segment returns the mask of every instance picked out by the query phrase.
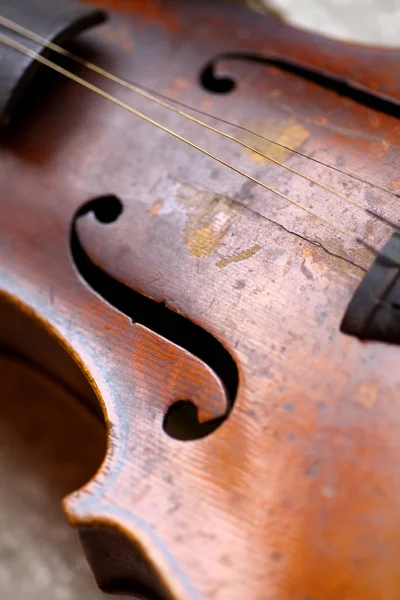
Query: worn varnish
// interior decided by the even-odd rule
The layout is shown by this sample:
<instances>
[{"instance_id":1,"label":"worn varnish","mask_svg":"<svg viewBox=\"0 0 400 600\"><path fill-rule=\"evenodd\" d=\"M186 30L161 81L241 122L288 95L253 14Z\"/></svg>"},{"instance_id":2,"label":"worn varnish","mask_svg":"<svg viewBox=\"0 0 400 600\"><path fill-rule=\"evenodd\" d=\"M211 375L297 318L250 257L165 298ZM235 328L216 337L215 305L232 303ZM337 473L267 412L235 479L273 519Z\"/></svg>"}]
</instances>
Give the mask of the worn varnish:
<instances>
[{"instance_id":1,"label":"worn varnish","mask_svg":"<svg viewBox=\"0 0 400 600\"><path fill-rule=\"evenodd\" d=\"M1 143L0 287L4 302L17 306L56 338L85 374L96 393L108 427L108 450L103 465L91 482L64 501L66 515L79 530L101 588L172 600L397 600L400 592L400 436L399 347L383 343L363 342L339 332L347 304L375 257L360 244L229 170L61 76L42 73ZM97 2L115 10L108 23L80 35L73 50L113 72L182 102L220 116L390 190L399 192L399 148L400 52L367 48L325 40L242 10L225 2L121 2ZM82 68L78 73L250 174L382 247L392 230L330 194L254 154L214 135ZM396 221L398 198L241 131L223 126L242 140ZM174 439L165 429L165 414L177 400L194 402L200 422L214 422L213 433L195 440ZM212 63L214 72L237 82L229 93L214 93L201 84L201 74ZM211 334L197 349L198 337L186 320ZM158 310L155 303L142 305L130 290L168 307ZM167 326L168 308L182 316ZM204 354L211 343L210 360Z\"/></svg>"}]
</instances>

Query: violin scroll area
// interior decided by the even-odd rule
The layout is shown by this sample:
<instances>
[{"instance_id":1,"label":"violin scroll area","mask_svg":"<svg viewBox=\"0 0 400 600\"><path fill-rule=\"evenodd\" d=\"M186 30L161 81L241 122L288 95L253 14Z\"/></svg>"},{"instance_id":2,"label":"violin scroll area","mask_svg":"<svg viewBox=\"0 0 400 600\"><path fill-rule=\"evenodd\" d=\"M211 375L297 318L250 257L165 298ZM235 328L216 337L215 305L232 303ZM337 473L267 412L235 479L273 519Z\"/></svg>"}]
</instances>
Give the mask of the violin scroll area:
<instances>
[{"instance_id":1,"label":"violin scroll area","mask_svg":"<svg viewBox=\"0 0 400 600\"><path fill-rule=\"evenodd\" d=\"M173 438L183 440L199 439L215 431L228 416L236 396L238 385L238 373L236 365L230 354L214 336L185 316L168 308L165 301L159 302L131 288L109 272L91 256L90 251L96 244L95 231L100 227L110 227L118 221L123 212L123 205L120 199L112 194L89 201L77 211L72 224L70 241L71 251L75 265L85 282L107 302L131 319L134 327L134 357L144 375L144 380L151 380L158 371L163 379L160 393L172 396L173 402L166 411L163 423L164 431ZM83 224L93 232L88 236L83 234ZM115 243L120 242L116 231Z\"/></svg>"}]
</instances>

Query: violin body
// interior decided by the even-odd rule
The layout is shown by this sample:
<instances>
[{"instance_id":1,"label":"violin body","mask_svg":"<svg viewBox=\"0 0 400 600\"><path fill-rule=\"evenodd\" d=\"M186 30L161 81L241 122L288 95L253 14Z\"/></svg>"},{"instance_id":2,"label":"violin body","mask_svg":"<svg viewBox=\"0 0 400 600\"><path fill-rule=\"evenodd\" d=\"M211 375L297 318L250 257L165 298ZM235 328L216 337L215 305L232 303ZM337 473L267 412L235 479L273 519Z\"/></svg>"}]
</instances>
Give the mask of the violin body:
<instances>
[{"instance_id":1,"label":"violin body","mask_svg":"<svg viewBox=\"0 0 400 600\"><path fill-rule=\"evenodd\" d=\"M289 202L81 86L43 67L13 111L2 137L0 169L0 285L3 317L12 306L40 325L71 356L96 393L109 434L105 459L94 479L63 502L68 520L78 529L101 589L167 600L396 600L400 592L400 390L399 349L393 340L365 340L341 331L342 317L375 257L367 249ZM162 95L241 125L246 131L213 122L268 155L396 221L399 153L400 51L369 48L327 40L225 2L101 2L110 12L108 21L73 38L74 52L124 79L133 80ZM67 68L191 141L335 222L384 247L391 233L385 225L263 157L241 147L70 62ZM174 434L166 418L189 404L197 410L192 435ZM283 145L279 146L247 132L251 129ZM285 146L317 159L318 163L289 151Z\"/></svg>"}]
</instances>

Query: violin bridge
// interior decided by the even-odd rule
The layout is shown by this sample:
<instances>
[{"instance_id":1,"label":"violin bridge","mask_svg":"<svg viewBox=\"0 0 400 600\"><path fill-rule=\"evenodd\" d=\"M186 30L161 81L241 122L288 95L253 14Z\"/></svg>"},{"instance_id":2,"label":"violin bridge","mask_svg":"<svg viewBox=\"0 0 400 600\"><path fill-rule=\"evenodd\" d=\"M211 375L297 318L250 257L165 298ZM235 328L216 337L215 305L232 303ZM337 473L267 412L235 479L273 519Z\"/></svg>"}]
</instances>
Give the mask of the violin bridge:
<instances>
[{"instance_id":1,"label":"violin bridge","mask_svg":"<svg viewBox=\"0 0 400 600\"><path fill-rule=\"evenodd\" d=\"M396 344L400 344L400 232L395 232L386 245L381 254L377 258L360 284L351 301L344 316L341 326L341 332L360 338L381 341Z\"/></svg>"}]
</instances>

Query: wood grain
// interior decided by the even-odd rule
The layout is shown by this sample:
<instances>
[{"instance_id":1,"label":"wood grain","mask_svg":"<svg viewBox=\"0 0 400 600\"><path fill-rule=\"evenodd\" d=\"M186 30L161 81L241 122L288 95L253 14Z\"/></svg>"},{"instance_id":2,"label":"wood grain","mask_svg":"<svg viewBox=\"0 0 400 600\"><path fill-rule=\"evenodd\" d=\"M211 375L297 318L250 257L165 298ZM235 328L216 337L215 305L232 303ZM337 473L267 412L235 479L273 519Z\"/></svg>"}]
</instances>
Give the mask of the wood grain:
<instances>
[{"instance_id":1,"label":"wood grain","mask_svg":"<svg viewBox=\"0 0 400 600\"><path fill-rule=\"evenodd\" d=\"M88 533L88 551L101 586L122 592L140 585L142 592L176 600L320 600L397 600L399 587L399 393L398 348L383 344L363 343L339 333L340 320L353 293L373 257L360 246L278 198L258 188L74 84L52 76L1 149L0 279L3 295L41 322L74 358L97 393L108 428L108 455L94 479L64 502L68 519ZM173 2L164 13L157 4L137 2L126 13L81 38L81 52L88 51L104 67L182 101L228 118L387 188L397 188L400 132L398 119L274 66L241 60L220 62L218 68L236 79L238 87L229 95L214 95L198 86L201 69L213 58L227 51L296 55L318 68L327 60L330 71L351 77L365 88L398 100L399 53L336 45L283 28L278 35L277 24L232 8L228 4ZM177 380L164 352L154 361L141 344L145 331L94 293L78 274L70 253L70 229L75 212L89 200L105 194L116 194L125 208L116 223L101 224L90 213L79 220L78 237L91 261L118 281L178 311L213 334L233 356L239 371L239 390L229 419L209 437L189 443L170 438L162 428L164 416L183 385L198 392L198 407L208 419L224 415L227 405L222 393L208 394L219 381L199 375L198 388L181 368ZM192 139L336 221L383 245L389 230L300 179L189 124L91 75L94 81ZM267 144L261 149L396 219L396 198ZM104 555L95 552L104 530L119 532L117 545L129 540L131 555L123 545L125 561L112 561L113 572L105 571ZM153 350L162 345L153 337Z\"/></svg>"}]
</instances>

